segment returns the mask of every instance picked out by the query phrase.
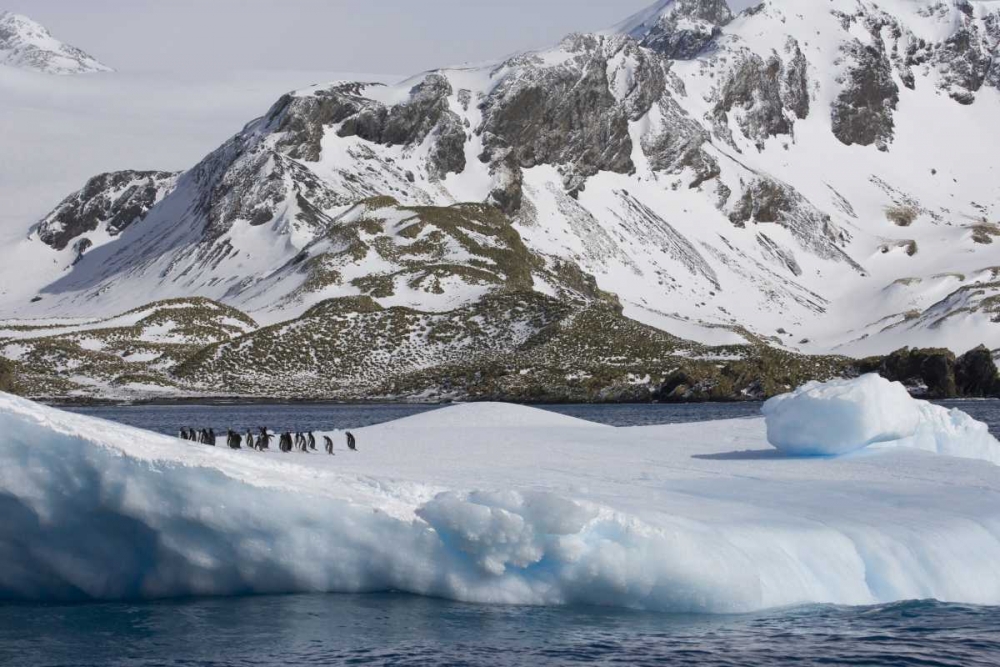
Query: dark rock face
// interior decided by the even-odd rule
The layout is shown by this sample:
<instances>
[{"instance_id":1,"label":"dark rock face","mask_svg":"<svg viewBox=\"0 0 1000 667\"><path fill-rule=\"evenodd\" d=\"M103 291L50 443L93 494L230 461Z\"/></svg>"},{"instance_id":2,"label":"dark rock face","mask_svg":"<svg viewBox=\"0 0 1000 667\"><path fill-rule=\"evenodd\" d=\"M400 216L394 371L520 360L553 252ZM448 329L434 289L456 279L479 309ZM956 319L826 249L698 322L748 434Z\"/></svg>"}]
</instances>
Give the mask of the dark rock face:
<instances>
[{"instance_id":1,"label":"dark rock face","mask_svg":"<svg viewBox=\"0 0 1000 667\"><path fill-rule=\"evenodd\" d=\"M665 121L661 133L644 137L642 147L649 160L651 168L657 171L674 172L690 166L696 175L689 187L695 187L720 175L721 171L717 160L705 151L704 147L710 140L710 135L701 125L681 108L673 98L665 98L660 104L660 111Z\"/></svg>"},{"instance_id":2,"label":"dark rock face","mask_svg":"<svg viewBox=\"0 0 1000 667\"><path fill-rule=\"evenodd\" d=\"M321 141L326 128L344 121L364 108L369 103L359 95L364 85L359 82L335 86L308 96L285 95L274 105L265 117L268 126L281 135L276 146L278 150L297 160L318 161L321 153Z\"/></svg>"},{"instance_id":3,"label":"dark rock face","mask_svg":"<svg viewBox=\"0 0 1000 667\"><path fill-rule=\"evenodd\" d=\"M446 77L439 74L430 74L410 91L410 101L390 107L373 103L345 123L338 134L343 137L356 136L371 142L392 145L417 145L435 130L438 136L430 157L432 175L441 178L449 172L462 172L466 166L464 148L466 133L460 118L449 109L448 99L454 92Z\"/></svg>"},{"instance_id":4,"label":"dark rock face","mask_svg":"<svg viewBox=\"0 0 1000 667\"><path fill-rule=\"evenodd\" d=\"M852 64L845 76L844 87L832 107L832 125L834 135L845 145L876 146L879 150L887 151L894 134L894 122L893 115L899 100L899 89L892 77L892 66L880 41L872 45L864 45L856 41L844 48Z\"/></svg>"},{"instance_id":5,"label":"dark rock face","mask_svg":"<svg viewBox=\"0 0 1000 667\"><path fill-rule=\"evenodd\" d=\"M515 215L520 211L523 201L523 175L519 166L509 154L503 161L492 166L492 171L497 184L489 195L489 203L494 205L507 215Z\"/></svg>"},{"instance_id":6,"label":"dark rock face","mask_svg":"<svg viewBox=\"0 0 1000 667\"><path fill-rule=\"evenodd\" d=\"M997 61L996 52L997 45L1000 41L1000 12L994 11L986 13L980 18L967 0L958 0L955 7L962 13L957 17L958 25L954 33L941 44L920 44L911 56L913 60L925 62L929 61L936 64L942 76L941 85L953 99L963 104L973 104L977 92L984 86L1000 87L1000 66Z\"/></svg>"},{"instance_id":7,"label":"dark rock face","mask_svg":"<svg viewBox=\"0 0 1000 667\"><path fill-rule=\"evenodd\" d=\"M997 368L989 349L982 345L967 352L956 360L955 371L955 379L957 392L960 396L977 397L996 396L1000 391L1000 381Z\"/></svg>"},{"instance_id":8,"label":"dark rock face","mask_svg":"<svg viewBox=\"0 0 1000 667\"><path fill-rule=\"evenodd\" d=\"M901 382L909 388L911 393L931 399L965 397L983 397L996 396L1000 391L1000 379L990 351L984 346L980 346L957 358L954 353L946 349L920 349L902 348L883 358L868 359L858 363L860 372L877 372L888 380Z\"/></svg>"},{"instance_id":9,"label":"dark rock face","mask_svg":"<svg viewBox=\"0 0 1000 667\"><path fill-rule=\"evenodd\" d=\"M761 179L755 182L746 190L733 211L730 215L730 220L738 226L743 227L750 221L761 223L775 223L780 221L782 215L792 207L789 189L773 181Z\"/></svg>"},{"instance_id":10,"label":"dark rock face","mask_svg":"<svg viewBox=\"0 0 1000 667\"><path fill-rule=\"evenodd\" d=\"M743 134L762 149L767 138L782 135L792 135L795 119L806 119L810 110L808 63L797 41L790 38L785 47L785 58L775 52L766 59L752 52L744 51L739 54L737 64L728 72L715 102L712 114L716 134L732 143L729 133L729 115L738 109L738 123Z\"/></svg>"},{"instance_id":11,"label":"dark rock face","mask_svg":"<svg viewBox=\"0 0 1000 667\"><path fill-rule=\"evenodd\" d=\"M784 64L781 97L786 107L799 119L804 119L808 117L810 110L810 100L808 71L809 63L796 40L790 39L785 48L789 58Z\"/></svg>"},{"instance_id":12,"label":"dark rock face","mask_svg":"<svg viewBox=\"0 0 1000 667\"><path fill-rule=\"evenodd\" d=\"M494 162L509 154L522 169L544 164L562 165L568 191L578 191L588 177L602 170L628 174L635 169L631 159L632 143L628 129L629 116L609 89L607 76L608 62L600 47L599 36L578 36L570 47L578 54L572 66L526 69L524 76L507 79L483 102L484 161Z\"/></svg>"},{"instance_id":13,"label":"dark rock face","mask_svg":"<svg viewBox=\"0 0 1000 667\"><path fill-rule=\"evenodd\" d=\"M781 92L782 60L775 54L766 61L756 54L747 54L740 64L732 71L722 89L721 96L714 108L714 120L720 128L728 127L728 115L736 106L745 112L739 117L739 125L746 136L756 142L759 148L763 148L763 141L770 136L791 134L791 124L785 115Z\"/></svg>"},{"instance_id":14,"label":"dark rock face","mask_svg":"<svg viewBox=\"0 0 1000 667\"><path fill-rule=\"evenodd\" d=\"M270 223L287 200L299 201L300 217L309 212L348 203L348 199L333 190L308 169L278 153L261 146L255 146L239 154L240 158L227 163L228 152L224 150L216 156L225 168L215 169L211 158L195 169L196 177L202 177L206 194L198 204L207 218L206 230L209 238L217 238L228 232L234 221L241 219L249 221L251 225L258 226Z\"/></svg>"},{"instance_id":15,"label":"dark rock face","mask_svg":"<svg viewBox=\"0 0 1000 667\"><path fill-rule=\"evenodd\" d=\"M911 388L911 392L929 398L946 398L958 396L955 381L955 354L946 349L920 349L902 348L883 358L873 370L889 380L900 382Z\"/></svg>"},{"instance_id":16,"label":"dark rock face","mask_svg":"<svg viewBox=\"0 0 1000 667\"><path fill-rule=\"evenodd\" d=\"M642 45L671 59L692 59L709 47L721 34L721 28L730 22L733 16L725 0L677 0L672 9L651 25L641 27L645 35L633 35L641 39Z\"/></svg>"},{"instance_id":17,"label":"dark rock face","mask_svg":"<svg viewBox=\"0 0 1000 667\"><path fill-rule=\"evenodd\" d=\"M372 84L351 83L341 84L303 96L285 95L271 110L265 118L270 129L278 133L280 137L276 145L278 151L296 160L319 161L321 154L321 141L328 127L342 124L337 134L342 137L356 136L372 143L409 146L420 144L433 132L437 134L428 167L432 177L443 178L447 173L464 171L466 132L459 117L449 109L448 99L454 92L445 76L431 73L411 90L409 100L390 107L362 96L362 90Z\"/></svg>"},{"instance_id":18,"label":"dark rock face","mask_svg":"<svg viewBox=\"0 0 1000 667\"><path fill-rule=\"evenodd\" d=\"M830 216L815 207L791 186L771 179L761 177L749 183L729 215L730 222L739 227L745 227L750 223L774 223L783 226L793 234L801 245L821 257L847 261L859 271L863 270L839 249L851 239L847 234L832 223Z\"/></svg>"},{"instance_id":19,"label":"dark rock face","mask_svg":"<svg viewBox=\"0 0 1000 667\"><path fill-rule=\"evenodd\" d=\"M69 196L34 229L39 239L56 250L63 250L74 240L87 233L103 228L112 236L118 235L130 225L143 219L152 206L172 190L176 183L177 174L162 172L122 171L102 174L90 179L82 190Z\"/></svg>"},{"instance_id":20,"label":"dark rock face","mask_svg":"<svg viewBox=\"0 0 1000 667\"><path fill-rule=\"evenodd\" d=\"M643 41L643 45L672 59L692 59L704 50L715 39L722 33L720 27L704 21L696 23L685 29L678 29L675 23L661 22L654 27Z\"/></svg>"}]
</instances>

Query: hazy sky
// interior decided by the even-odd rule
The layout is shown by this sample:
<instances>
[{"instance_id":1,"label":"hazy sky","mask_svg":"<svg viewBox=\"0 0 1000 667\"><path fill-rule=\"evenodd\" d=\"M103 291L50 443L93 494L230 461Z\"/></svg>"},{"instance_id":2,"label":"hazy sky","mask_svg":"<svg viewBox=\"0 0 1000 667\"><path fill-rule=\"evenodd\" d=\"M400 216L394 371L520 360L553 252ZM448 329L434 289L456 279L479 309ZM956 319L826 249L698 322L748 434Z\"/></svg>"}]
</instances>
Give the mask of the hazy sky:
<instances>
[{"instance_id":1,"label":"hazy sky","mask_svg":"<svg viewBox=\"0 0 1000 667\"><path fill-rule=\"evenodd\" d=\"M47 26L58 38L80 47L119 70L169 70L183 72L197 70L295 69L373 73L408 74L436 67L494 59L515 51L546 46L569 32L595 30L615 24L654 0L0 0L0 6L32 17ZM735 10L751 4L751 0L729 0Z\"/></svg>"}]
</instances>

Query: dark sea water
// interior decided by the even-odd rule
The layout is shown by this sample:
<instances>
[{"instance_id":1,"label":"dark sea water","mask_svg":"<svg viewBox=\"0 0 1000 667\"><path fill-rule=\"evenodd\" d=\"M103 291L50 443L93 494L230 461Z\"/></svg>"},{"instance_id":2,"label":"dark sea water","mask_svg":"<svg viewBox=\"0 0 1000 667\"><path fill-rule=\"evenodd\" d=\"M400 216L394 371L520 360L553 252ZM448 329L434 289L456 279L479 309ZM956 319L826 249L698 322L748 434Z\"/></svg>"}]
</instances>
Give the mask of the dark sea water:
<instances>
[{"instance_id":1,"label":"dark sea water","mask_svg":"<svg viewBox=\"0 0 1000 667\"><path fill-rule=\"evenodd\" d=\"M1000 659L998 610L927 602L909 602L870 608L812 607L741 616L682 616L596 609L480 606L389 594L268 597L125 604L95 604L72 606L0 606L0 664L23 667L156 665L187 666L344 665L685 665L707 667L766 665L858 665L995 667Z\"/></svg>"},{"instance_id":2,"label":"dark sea water","mask_svg":"<svg viewBox=\"0 0 1000 667\"><path fill-rule=\"evenodd\" d=\"M287 404L136 405L122 406L68 407L67 410L111 420L166 434L175 434L183 427L245 430L262 426L278 431L322 431L369 426L440 408L434 405L390 404L322 404L295 403ZM755 416L760 416L760 403L706 404L679 405L655 404L629 405L542 405L538 407L587 420L618 426L632 426L706 421Z\"/></svg>"},{"instance_id":3,"label":"dark sea water","mask_svg":"<svg viewBox=\"0 0 1000 667\"><path fill-rule=\"evenodd\" d=\"M989 667L1000 666L1000 608L917 601L863 608L815 606L736 616L694 616L647 613L618 609L481 606L404 595L382 594L234 598L133 603L64 605L0 605L0 666L48 667L105 666L424 665L684 665L712 667L771 665L851 665ZM183 426L221 429L264 425L277 430L318 430L362 427L433 409L426 405L186 405L73 408L80 412L172 434ZM619 426L700 421L759 415L760 404L708 404L704 405L545 406L565 414ZM1000 401L946 401L989 424L995 434L1000 433Z\"/></svg>"},{"instance_id":4,"label":"dark sea water","mask_svg":"<svg viewBox=\"0 0 1000 667\"><path fill-rule=\"evenodd\" d=\"M324 404L295 403L291 404L271 404L149 405L70 407L66 410L111 420L174 436L182 428L214 428L217 432L232 428L239 431L264 426L276 431L322 431L369 426L440 408L433 405L389 404ZM541 405L537 407L583 419L615 426L638 426L709 421L760 416L761 403L748 402L744 403L551 405ZM994 434L1000 436L1000 400L952 400L938 402L949 408L959 408L989 425Z\"/></svg>"}]
</instances>

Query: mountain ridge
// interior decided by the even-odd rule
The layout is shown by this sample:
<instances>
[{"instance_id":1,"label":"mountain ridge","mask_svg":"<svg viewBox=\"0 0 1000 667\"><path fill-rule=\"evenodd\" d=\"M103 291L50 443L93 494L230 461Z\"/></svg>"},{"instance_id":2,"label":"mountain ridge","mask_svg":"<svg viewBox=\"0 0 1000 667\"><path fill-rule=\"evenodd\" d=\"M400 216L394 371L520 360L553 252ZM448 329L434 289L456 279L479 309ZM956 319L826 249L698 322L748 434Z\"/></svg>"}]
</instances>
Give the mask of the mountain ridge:
<instances>
[{"instance_id":1,"label":"mountain ridge","mask_svg":"<svg viewBox=\"0 0 1000 667\"><path fill-rule=\"evenodd\" d=\"M460 238L475 228L427 223L409 240L395 228L422 207L442 221L453 206L486 206L516 235L527 289L587 306L610 297L628 319L706 344L766 341L787 350L867 356L903 347L1000 348L1000 328L996 327L997 206L1000 199L990 155L977 164L966 156L1000 140L991 118L1000 108L995 37L1000 36L1000 9L988 2L768 0L735 16L718 0L663 1L605 33L571 35L554 48L518 55L486 67L434 70L392 86L340 81L289 93L190 171L140 187L133 171L106 178L120 183L71 195L33 234L26 247L60 268L7 300L7 309L29 318L93 308L119 312L159 299L202 296L245 310L264 325L292 321L330 299L368 297L380 305L434 313L470 307L498 291L495 258L476 254L435 265L434 255L469 251ZM358 204L382 198L388 218L355 217ZM557 265L589 285L583 298L554 277ZM948 144L930 143L926 128L937 122L950 128ZM426 251L417 261L406 255L414 243Z\"/></svg>"}]
</instances>

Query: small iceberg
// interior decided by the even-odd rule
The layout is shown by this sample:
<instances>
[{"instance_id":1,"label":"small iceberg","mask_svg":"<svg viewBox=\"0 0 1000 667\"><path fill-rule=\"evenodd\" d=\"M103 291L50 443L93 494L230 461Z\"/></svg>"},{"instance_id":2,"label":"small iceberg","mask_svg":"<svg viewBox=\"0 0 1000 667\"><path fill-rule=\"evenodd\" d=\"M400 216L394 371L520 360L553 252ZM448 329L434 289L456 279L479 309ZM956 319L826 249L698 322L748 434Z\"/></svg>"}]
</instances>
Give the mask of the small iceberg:
<instances>
[{"instance_id":1,"label":"small iceberg","mask_svg":"<svg viewBox=\"0 0 1000 667\"><path fill-rule=\"evenodd\" d=\"M912 448L955 457L979 459L1000 465L1000 443L989 433L988 426L957 409L950 410L924 401L913 399L902 384L888 381L874 373L854 379L840 379L827 382L811 382L794 391L768 400L762 409L766 422L768 442L779 451L790 456L837 456L868 448Z\"/></svg>"}]
</instances>

